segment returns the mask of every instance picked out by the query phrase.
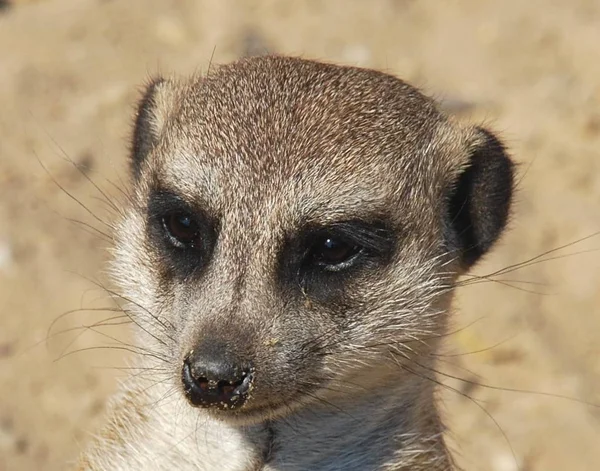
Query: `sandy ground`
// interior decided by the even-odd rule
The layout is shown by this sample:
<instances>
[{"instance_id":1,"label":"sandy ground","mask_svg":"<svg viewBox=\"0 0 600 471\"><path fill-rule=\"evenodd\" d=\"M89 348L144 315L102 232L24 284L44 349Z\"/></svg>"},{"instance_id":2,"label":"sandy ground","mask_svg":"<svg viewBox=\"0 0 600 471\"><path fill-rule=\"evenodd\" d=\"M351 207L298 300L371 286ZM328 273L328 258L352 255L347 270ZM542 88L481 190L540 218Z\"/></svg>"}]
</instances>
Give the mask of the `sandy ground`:
<instances>
[{"instance_id":1,"label":"sandy ground","mask_svg":"<svg viewBox=\"0 0 600 471\"><path fill-rule=\"evenodd\" d=\"M267 50L384 69L409 80L443 100L450 111L492 126L503 135L522 167L513 229L475 273L485 275L600 231L600 1L592 0L421 1L417 0L275 1L41 0L0 3L0 470L63 470L100 425L107 395L114 390L126 352L115 349L91 349L111 340L80 328L112 315L109 311L69 311L112 305L98 285L106 281L102 273L107 244L97 233L113 215L94 183L116 200L126 178L125 164L132 109L141 83L157 72L182 74L206 69L212 54L216 63ZM440 394L458 460L467 470L522 471L600 470L600 406L600 377L600 251L599 236L547 256L571 255L526 267L499 277L513 286L491 281L459 289L453 330L440 366L446 374ZM110 335L128 335L119 326Z\"/></svg>"}]
</instances>

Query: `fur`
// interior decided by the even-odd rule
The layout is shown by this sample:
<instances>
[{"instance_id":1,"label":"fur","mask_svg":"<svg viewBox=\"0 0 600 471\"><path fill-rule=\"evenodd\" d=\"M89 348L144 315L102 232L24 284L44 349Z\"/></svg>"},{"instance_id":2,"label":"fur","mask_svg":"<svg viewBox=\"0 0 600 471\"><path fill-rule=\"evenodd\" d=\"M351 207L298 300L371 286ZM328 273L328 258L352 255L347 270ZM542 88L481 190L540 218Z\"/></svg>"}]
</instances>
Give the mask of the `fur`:
<instances>
[{"instance_id":1,"label":"fur","mask_svg":"<svg viewBox=\"0 0 600 471\"><path fill-rule=\"evenodd\" d=\"M140 103L133 136L131 201L115 231L117 242L112 272L136 329L140 374L127 382L113 402L108 426L80 459L79 470L183 469L240 471L445 470L453 467L443 439L444 428L435 402L434 354L447 326L453 286L458 276L474 264L499 238L508 217L513 184L513 167L504 147L490 131L458 125L440 111L434 102L406 83L382 72L276 56L245 59L216 69L204 77L152 81ZM182 362L198 345L222 345L223 354L237 362L251 362L256 373L251 395L241 408L227 411L192 407L186 399L181 378ZM307 249L319 232L343 231L365 248L347 268L325 271L306 262ZM184 211L196 217L200 236L195 249L173 249L160 222L169 211Z\"/></svg>"}]
</instances>

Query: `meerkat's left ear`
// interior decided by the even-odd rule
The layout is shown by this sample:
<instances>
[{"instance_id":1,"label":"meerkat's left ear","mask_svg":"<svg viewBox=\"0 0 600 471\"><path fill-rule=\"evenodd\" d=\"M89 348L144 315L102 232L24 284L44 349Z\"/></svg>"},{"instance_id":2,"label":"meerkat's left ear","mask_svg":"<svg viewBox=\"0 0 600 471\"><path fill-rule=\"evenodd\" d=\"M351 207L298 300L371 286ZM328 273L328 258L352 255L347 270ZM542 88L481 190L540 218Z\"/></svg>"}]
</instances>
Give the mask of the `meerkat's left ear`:
<instances>
[{"instance_id":1,"label":"meerkat's left ear","mask_svg":"<svg viewBox=\"0 0 600 471\"><path fill-rule=\"evenodd\" d=\"M469 153L469 161L454 184L449 205L449 217L454 241L452 245L457 246L462 267L466 270L479 260L491 247L504 230L508 220L512 199L514 180L514 165L507 153L505 147L496 136L489 131L482 128L476 128Z\"/></svg>"},{"instance_id":2,"label":"meerkat's left ear","mask_svg":"<svg viewBox=\"0 0 600 471\"><path fill-rule=\"evenodd\" d=\"M131 157L130 164L133 177L137 180L141 172L142 167L148 155L158 142L168 117L169 110L172 109L175 98L175 87L172 81L161 78L154 78L146 87L141 99L138 104L137 109L132 140Z\"/></svg>"}]
</instances>

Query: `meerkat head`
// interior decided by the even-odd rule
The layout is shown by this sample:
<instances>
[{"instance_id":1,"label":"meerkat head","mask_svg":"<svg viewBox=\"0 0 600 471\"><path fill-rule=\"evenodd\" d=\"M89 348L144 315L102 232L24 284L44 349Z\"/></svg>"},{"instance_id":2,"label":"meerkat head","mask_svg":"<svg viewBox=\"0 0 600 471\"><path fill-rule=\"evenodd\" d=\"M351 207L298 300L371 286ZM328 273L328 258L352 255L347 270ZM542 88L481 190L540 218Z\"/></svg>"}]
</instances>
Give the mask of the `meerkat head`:
<instances>
[{"instance_id":1,"label":"meerkat head","mask_svg":"<svg viewBox=\"0 0 600 471\"><path fill-rule=\"evenodd\" d=\"M443 115L432 101L399 79L374 71L273 56L244 60L187 81L157 79L148 86L138 110L132 148L132 204L117 231L115 276L131 303L145 343L167 364L172 378L192 405L204 407L223 419L251 422L283 414L325 395L332 401L383 384L383 378L400 384L408 373L399 368L398 357L427 356L444 331L448 305L456 277L474 264L498 238L507 221L513 185L513 166L500 141L485 129L462 127Z\"/></svg>"}]
</instances>

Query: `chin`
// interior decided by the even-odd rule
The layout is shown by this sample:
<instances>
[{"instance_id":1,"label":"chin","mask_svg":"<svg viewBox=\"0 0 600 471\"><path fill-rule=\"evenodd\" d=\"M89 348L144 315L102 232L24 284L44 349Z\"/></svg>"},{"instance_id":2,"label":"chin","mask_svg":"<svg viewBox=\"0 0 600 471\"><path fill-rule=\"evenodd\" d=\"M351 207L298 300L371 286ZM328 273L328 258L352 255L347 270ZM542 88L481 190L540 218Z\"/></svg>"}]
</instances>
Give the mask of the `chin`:
<instances>
[{"instance_id":1,"label":"chin","mask_svg":"<svg viewBox=\"0 0 600 471\"><path fill-rule=\"evenodd\" d=\"M211 417L226 423L239 427L257 425L287 417L303 407L305 405L316 400L313 395L309 396L298 393L288 399L274 403L266 403L263 401L259 404L254 405L251 398L243 406L236 410L222 410L210 408L199 408L205 411ZM191 407L197 408L199 407L190 404Z\"/></svg>"}]
</instances>

